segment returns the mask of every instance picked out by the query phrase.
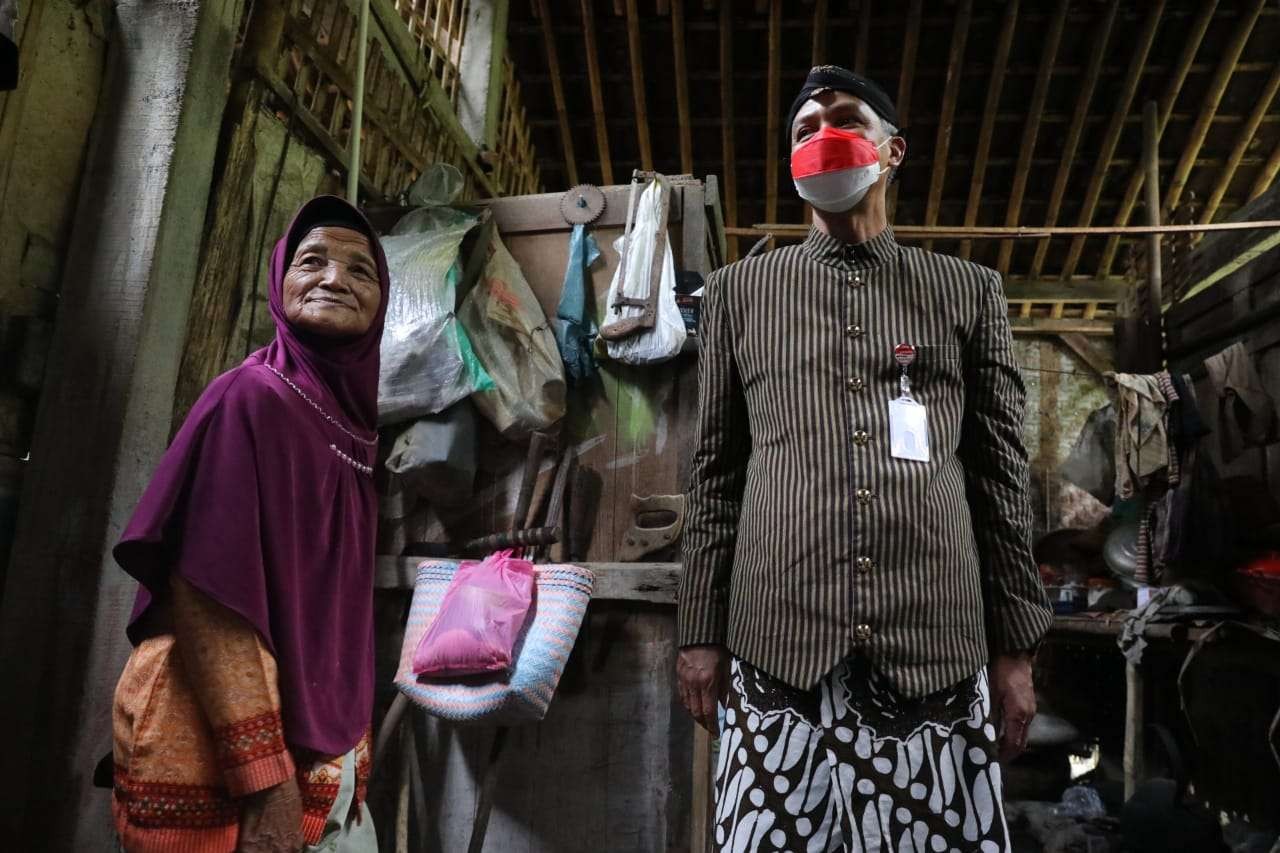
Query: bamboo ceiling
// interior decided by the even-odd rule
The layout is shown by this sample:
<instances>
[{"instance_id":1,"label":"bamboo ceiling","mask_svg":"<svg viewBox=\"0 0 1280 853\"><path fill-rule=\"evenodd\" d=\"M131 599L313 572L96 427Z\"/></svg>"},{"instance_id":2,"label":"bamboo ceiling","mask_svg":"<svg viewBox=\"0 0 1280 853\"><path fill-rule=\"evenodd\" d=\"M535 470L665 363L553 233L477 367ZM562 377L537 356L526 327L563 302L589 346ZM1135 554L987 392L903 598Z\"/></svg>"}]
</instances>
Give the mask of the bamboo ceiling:
<instances>
[{"instance_id":1,"label":"bamboo ceiling","mask_svg":"<svg viewBox=\"0 0 1280 853\"><path fill-rule=\"evenodd\" d=\"M1263 0L1194 3L1187 0L1028 0L877 3L855 0L514 0L510 10L509 46L527 102L543 183L551 191L580 182L623 182L634 167L720 176L728 224L801 223L805 213L790 184L781 121L810 66L829 61L862 71L896 95L909 151L896 191L895 223L901 225L1058 226L1146 224L1140 170L1143 103L1158 103L1162 222L1219 222L1274 183L1280 165L1280 8ZM938 250L965 254L1016 279L1095 281L1125 276L1129 239L1092 236L1049 240L933 240Z\"/></svg>"}]
</instances>

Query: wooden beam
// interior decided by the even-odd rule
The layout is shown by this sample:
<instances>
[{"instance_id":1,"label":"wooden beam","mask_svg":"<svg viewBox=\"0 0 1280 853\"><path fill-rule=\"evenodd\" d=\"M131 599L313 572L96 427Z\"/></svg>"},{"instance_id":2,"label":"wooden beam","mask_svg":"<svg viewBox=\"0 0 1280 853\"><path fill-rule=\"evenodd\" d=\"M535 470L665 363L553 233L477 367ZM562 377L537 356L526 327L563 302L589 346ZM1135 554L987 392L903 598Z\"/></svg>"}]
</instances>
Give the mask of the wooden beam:
<instances>
[{"instance_id":1,"label":"wooden beam","mask_svg":"<svg viewBox=\"0 0 1280 853\"><path fill-rule=\"evenodd\" d=\"M1115 371L1114 361L1111 355L1100 349L1090 342L1086 336L1078 332L1066 332L1058 335L1059 340L1088 367L1101 377L1103 374Z\"/></svg>"},{"instance_id":2,"label":"wooden beam","mask_svg":"<svg viewBox=\"0 0 1280 853\"><path fill-rule=\"evenodd\" d=\"M603 91L595 26L593 0L580 0L583 28L584 47L594 118L596 139L603 185L607 186L615 184L609 145L607 126L607 115L604 108Z\"/></svg>"},{"instance_id":3,"label":"wooden beam","mask_svg":"<svg viewBox=\"0 0 1280 853\"><path fill-rule=\"evenodd\" d=\"M865 74L869 53L869 33L872 7L871 0L862 0L858 12L853 69L856 73Z\"/></svg>"},{"instance_id":4,"label":"wooden beam","mask_svg":"<svg viewBox=\"0 0 1280 853\"><path fill-rule=\"evenodd\" d=\"M1001 31L998 38L991 76L989 80L984 111L981 124L964 218L964 226L971 227L976 225L992 138L1010 52L1018 15L1019 0L1009 0L1006 6ZM962 259L970 258L972 243L968 240L961 242L959 254Z\"/></svg>"},{"instance_id":5,"label":"wooden beam","mask_svg":"<svg viewBox=\"0 0 1280 853\"><path fill-rule=\"evenodd\" d=\"M1175 168L1163 198L1163 219L1169 219L1176 208L1196 160L1210 128L1212 120L1221 102L1246 43L1252 33L1266 0L1252 0L1247 9L1242 12L1230 40L1223 50L1219 62L1204 98L1178 164Z\"/></svg>"},{"instance_id":6,"label":"wooden beam","mask_svg":"<svg viewBox=\"0 0 1280 853\"><path fill-rule=\"evenodd\" d=\"M1017 335L1060 335L1066 333L1076 333L1084 335L1109 336L1114 334L1112 320L1059 319L1034 317L1012 317L1009 321L1012 332Z\"/></svg>"},{"instance_id":7,"label":"wooden beam","mask_svg":"<svg viewBox=\"0 0 1280 853\"><path fill-rule=\"evenodd\" d=\"M671 0L671 8L676 96L679 125L678 131L681 159L681 170L683 174L693 174L692 133L690 113L686 50L684 0Z\"/></svg>"},{"instance_id":8,"label":"wooden beam","mask_svg":"<svg viewBox=\"0 0 1280 853\"><path fill-rule=\"evenodd\" d=\"M1042 280L1008 279L1004 281L1004 290L1007 301L1044 303L1053 302L1096 302L1113 303L1121 301L1132 287L1128 280L1116 278L1103 281L1089 280L1072 282L1059 279Z\"/></svg>"},{"instance_id":9,"label":"wooden beam","mask_svg":"<svg viewBox=\"0 0 1280 853\"><path fill-rule=\"evenodd\" d=\"M641 168L645 170L652 170L653 166L650 135L644 86L643 57L643 48L641 38L641 30L636 0L625 0L632 86L634 100Z\"/></svg>"},{"instance_id":10,"label":"wooden beam","mask_svg":"<svg viewBox=\"0 0 1280 853\"><path fill-rule=\"evenodd\" d=\"M768 70L766 96L765 185L765 218L770 221L776 220L778 197L778 184L779 138L781 133L779 113L780 108L781 36L782 0L770 0L769 8L768 55Z\"/></svg>"},{"instance_id":11,"label":"wooden beam","mask_svg":"<svg viewBox=\"0 0 1280 853\"><path fill-rule=\"evenodd\" d=\"M903 46L897 99L896 105L900 128L909 126L909 121L912 91L922 18L922 0L910 0ZM895 181L888 186L887 211L891 221L894 214L899 184Z\"/></svg>"},{"instance_id":12,"label":"wooden beam","mask_svg":"<svg viewBox=\"0 0 1280 853\"><path fill-rule=\"evenodd\" d=\"M1143 158L1145 175L1144 182L1146 216L1148 225L1157 226L1161 222L1160 213L1158 147L1159 138L1157 105L1149 101L1144 105L1143 120ZM1147 290L1150 314L1149 320L1157 340L1163 340L1160 331L1162 325L1163 289L1161 238L1159 232L1147 236Z\"/></svg>"},{"instance_id":13,"label":"wooden beam","mask_svg":"<svg viewBox=\"0 0 1280 853\"><path fill-rule=\"evenodd\" d=\"M932 171L926 206L925 224L931 226L937 223L941 200L944 187L952 127L972 12L972 0L960 0L956 13L950 48L934 150ZM932 250L932 243L927 240L924 245L925 250Z\"/></svg>"},{"instance_id":14,"label":"wooden beam","mask_svg":"<svg viewBox=\"0 0 1280 853\"><path fill-rule=\"evenodd\" d=\"M1201 45L1217 6L1217 0L1207 0L1199 4L1197 16L1191 26L1174 70L1158 102L1158 129L1161 135L1168 122L1175 103ZM1139 161L1134 166L1120 206L1113 221L1115 225L1123 226L1128 223L1141 191L1145 173L1142 165ZM1096 275L1099 279L1109 276L1119 244L1119 237L1115 236L1107 240Z\"/></svg>"},{"instance_id":15,"label":"wooden beam","mask_svg":"<svg viewBox=\"0 0 1280 853\"><path fill-rule=\"evenodd\" d=\"M1166 0L1154 0L1149 7L1142 29L1135 44L1126 73L1098 154L1077 222L1081 227L1091 224L1119 140L1139 84L1163 14ZM1074 275L1086 238L1076 238L1071 243L1061 277L1067 280Z\"/></svg>"},{"instance_id":16,"label":"wooden beam","mask_svg":"<svg viewBox=\"0 0 1280 853\"><path fill-rule=\"evenodd\" d=\"M1280 142L1278 142L1266 162L1260 170L1250 191L1247 199L1250 203L1267 191L1272 185L1277 175L1280 171Z\"/></svg>"},{"instance_id":17,"label":"wooden beam","mask_svg":"<svg viewBox=\"0 0 1280 853\"><path fill-rule=\"evenodd\" d=\"M1280 61L1276 62L1271 75L1263 89L1257 94L1255 104L1247 122L1238 133L1235 144L1226 164L1219 175L1218 182L1208 200L1200 218L1201 223L1211 222L1230 186L1241 161L1249 147L1255 140L1255 135L1263 119L1280 90Z\"/></svg>"},{"instance_id":18,"label":"wooden beam","mask_svg":"<svg viewBox=\"0 0 1280 853\"><path fill-rule=\"evenodd\" d=\"M579 184L576 160L574 153L572 134L569 122L555 39L547 0L536 0L543 35L545 54L551 76L553 95L560 131L560 139L566 166L567 186Z\"/></svg>"},{"instance_id":19,"label":"wooden beam","mask_svg":"<svg viewBox=\"0 0 1280 853\"><path fill-rule=\"evenodd\" d=\"M1051 75L1058 51L1069 5L1069 0L1059 0L1041 46L1040 62L1020 143L1018 160L1015 171L1005 218L1005 226L1015 226L1019 219L1032 159L1039 131L1040 118L1044 110ZM997 268L1002 276L1008 272L1013 246L1012 242L1005 242L1000 245Z\"/></svg>"},{"instance_id":20,"label":"wooden beam","mask_svg":"<svg viewBox=\"0 0 1280 853\"><path fill-rule=\"evenodd\" d=\"M1167 224L1155 226L1062 226L1046 227L1024 226L977 226L970 228L959 226L894 226L894 236L904 239L1036 239L1117 234L1127 236L1178 233L1204 233L1220 231L1238 231L1280 229L1280 219L1265 220L1231 221L1202 224ZM808 227L801 224L761 223L749 228L734 228L732 232L737 236L763 235L766 231L780 235L807 233Z\"/></svg>"},{"instance_id":21,"label":"wooden beam","mask_svg":"<svg viewBox=\"0 0 1280 853\"><path fill-rule=\"evenodd\" d=\"M827 60L828 40L828 0L817 0L813 13L811 67L825 64Z\"/></svg>"},{"instance_id":22,"label":"wooden beam","mask_svg":"<svg viewBox=\"0 0 1280 853\"><path fill-rule=\"evenodd\" d=\"M720 0L719 17L719 78L721 102L721 131L724 193L723 206L726 228L737 226L738 214L736 184L736 156L735 152L733 52L733 0ZM727 241L726 261L735 261L738 256L738 242L735 237Z\"/></svg>"},{"instance_id":23,"label":"wooden beam","mask_svg":"<svg viewBox=\"0 0 1280 853\"><path fill-rule=\"evenodd\" d=\"M1092 46L1084 77L1077 89L1077 96L1072 120L1068 125L1068 129L1045 217L1045 225L1052 226L1056 224L1066 192L1077 150L1084 131L1089 108L1097 83L1119 6L1119 0L1111 0L1095 32L1089 35ZM1032 278L1039 278L1042 274L1044 262L1049 246L1049 241L1042 241L1036 247L1030 273Z\"/></svg>"}]
</instances>

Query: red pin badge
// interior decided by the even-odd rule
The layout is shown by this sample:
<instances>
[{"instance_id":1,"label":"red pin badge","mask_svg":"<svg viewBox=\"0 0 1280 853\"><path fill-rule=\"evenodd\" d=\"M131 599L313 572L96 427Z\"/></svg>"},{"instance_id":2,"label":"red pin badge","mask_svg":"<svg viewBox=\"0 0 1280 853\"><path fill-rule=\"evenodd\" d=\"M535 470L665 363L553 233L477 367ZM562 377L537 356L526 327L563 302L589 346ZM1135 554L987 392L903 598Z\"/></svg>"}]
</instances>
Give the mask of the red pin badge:
<instances>
[{"instance_id":1,"label":"red pin badge","mask_svg":"<svg viewBox=\"0 0 1280 853\"><path fill-rule=\"evenodd\" d=\"M915 346L905 343L897 345L894 349L893 355L896 362L901 366L905 368L912 364L916 357L917 352Z\"/></svg>"}]
</instances>

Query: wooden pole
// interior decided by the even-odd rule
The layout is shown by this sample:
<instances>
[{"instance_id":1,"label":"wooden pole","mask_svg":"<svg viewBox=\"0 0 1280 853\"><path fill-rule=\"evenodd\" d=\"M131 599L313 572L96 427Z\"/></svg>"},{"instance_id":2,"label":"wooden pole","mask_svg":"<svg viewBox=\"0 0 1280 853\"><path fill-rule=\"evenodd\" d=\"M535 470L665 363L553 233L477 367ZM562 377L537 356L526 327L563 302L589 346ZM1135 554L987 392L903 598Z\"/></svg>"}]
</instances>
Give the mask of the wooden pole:
<instances>
[{"instance_id":1,"label":"wooden pole","mask_svg":"<svg viewBox=\"0 0 1280 853\"><path fill-rule=\"evenodd\" d=\"M1158 132L1162 134L1172 112L1173 106L1194 61L1217 6L1217 0L1207 0L1199 5L1197 16L1192 25L1173 73L1169 79L1159 101L1159 119ZM1113 223L1121 227L1128 223L1142 189L1144 169L1140 161L1133 169L1131 176ZM1120 240L1120 236L1112 236L1106 243L1096 275L1103 278L1109 275Z\"/></svg>"},{"instance_id":2,"label":"wooden pole","mask_svg":"<svg viewBox=\"0 0 1280 853\"><path fill-rule=\"evenodd\" d=\"M1228 190L1239 165L1250 145L1254 142L1256 133L1280 90L1280 61L1278 61L1262 91L1257 94L1253 109L1249 117L1237 136L1235 144L1199 219L1201 223L1211 222Z\"/></svg>"},{"instance_id":3,"label":"wooden pole","mask_svg":"<svg viewBox=\"0 0 1280 853\"><path fill-rule=\"evenodd\" d=\"M1163 12L1166 0L1154 0L1148 10L1144 25L1136 43L1100 149L1077 222L1081 226L1089 226L1096 210L1109 169L1144 70ZM1072 240L1061 276L1067 280L1074 275L1086 239L1082 237Z\"/></svg>"},{"instance_id":4,"label":"wooden pole","mask_svg":"<svg viewBox=\"0 0 1280 853\"><path fill-rule=\"evenodd\" d=\"M681 169L684 174L693 174L693 160L686 49L684 6L684 0L671 0L670 12L672 20L674 63L677 109L679 120L678 132L681 157Z\"/></svg>"},{"instance_id":5,"label":"wooden pole","mask_svg":"<svg viewBox=\"0 0 1280 853\"><path fill-rule=\"evenodd\" d=\"M349 145L350 159L348 167L347 195L350 205L359 206L359 184L361 168L361 135L364 105L364 95L367 60L369 13L369 0L362 0L359 14L357 32L357 54L353 101L351 134Z\"/></svg>"},{"instance_id":6,"label":"wooden pole","mask_svg":"<svg viewBox=\"0 0 1280 853\"><path fill-rule=\"evenodd\" d=\"M1252 201L1270 188L1280 170L1280 142L1278 142L1257 177L1249 192L1248 201Z\"/></svg>"},{"instance_id":7,"label":"wooden pole","mask_svg":"<svg viewBox=\"0 0 1280 853\"><path fill-rule=\"evenodd\" d=\"M1092 48L1084 77L1079 86L1073 116L1068 128L1044 223L1050 227L1056 224L1066 192L1077 150L1085 129L1089 106L1096 87L1119 6L1119 0L1111 0L1098 27L1098 31L1091 34ZM1033 278L1040 278L1049 246L1048 240L1037 245L1029 275Z\"/></svg>"},{"instance_id":8,"label":"wooden pole","mask_svg":"<svg viewBox=\"0 0 1280 853\"><path fill-rule=\"evenodd\" d=\"M1126 801L1134 795L1138 782L1145 776L1143 738L1145 726L1145 687L1143 673L1137 665L1126 662L1126 705L1123 756L1124 794Z\"/></svg>"},{"instance_id":9,"label":"wooden pole","mask_svg":"<svg viewBox=\"0 0 1280 853\"><path fill-rule=\"evenodd\" d=\"M724 192L724 215L726 227L735 227L738 223L734 114L733 45L733 0L720 0L719 17L719 76L721 103L721 126ZM733 261L738 259L738 240L731 236L727 241L727 261Z\"/></svg>"},{"instance_id":10,"label":"wooden pole","mask_svg":"<svg viewBox=\"0 0 1280 853\"><path fill-rule=\"evenodd\" d=\"M782 0L771 0L769 8L768 59L766 98L765 191L765 218L772 221L777 217L778 193L778 169L780 125L780 88L781 60L780 53Z\"/></svg>"},{"instance_id":11,"label":"wooden pole","mask_svg":"<svg viewBox=\"0 0 1280 853\"><path fill-rule=\"evenodd\" d=\"M900 126L905 127L909 125L912 91L922 17L922 0L911 0L907 14L907 21L902 52L902 61L896 105ZM888 186L887 213L890 220L894 218L899 184L895 181Z\"/></svg>"},{"instance_id":12,"label":"wooden pole","mask_svg":"<svg viewBox=\"0 0 1280 853\"><path fill-rule=\"evenodd\" d=\"M815 67L826 63L828 44L828 0L817 0L813 14L812 37L811 66Z\"/></svg>"},{"instance_id":13,"label":"wooden pole","mask_svg":"<svg viewBox=\"0 0 1280 853\"><path fill-rule=\"evenodd\" d=\"M1155 102L1149 101L1144 104L1143 117L1143 162L1145 174L1146 217L1149 228L1160 226L1161 212L1159 189L1158 143L1159 138L1157 106ZM1147 252L1150 322L1156 330L1156 335L1161 335L1163 298L1162 294L1161 233L1152 233L1147 236Z\"/></svg>"},{"instance_id":14,"label":"wooden pole","mask_svg":"<svg viewBox=\"0 0 1280 853\"><path fill-rule=\"evenodd\" d=\"M636 0L625 0L631 75L636 118L636 128L642 169L649 171L653 170L653 166L650 135L644 86L643 51L640 23L637 8Z\"/></svg>"},{"instance_id":15,"label":"wooden pole","mask_svg":"<svg viewBox=\"0 0 1280 853\"><path fill-rule=\"evenodd\" d=\"M571 130L552 23L548 0L536 0L546 56L551 79L553 95L559 126L561 144L566 168L566 188L578 184L579 180Z\"/></svg>"},{"instance_id":16,"label":"wooden pole","mask_svg":"<svg viewBox=\"0 0 1280 853\"><path fill-rule=\"evenodd\" d=\"M580 0L583 23L584 44L595 125L596 140L601 169L603 185L608 186L614 184L614 176L609 147L606 116L603 99L603 92L593 8L593 0Z\"/></svg>"},{"instance_id":17,"label":"wooden pole","mask_svg":"<svg viewBox=\"0 0 1280 853\"><path fill-rule=\"evenodd\" d=\"M1015 226L1019 219L1022 201L1025 191L1044 107L1048 91L1050 79L1061 39L1069 4L1068 0L1059 0L1042 45L1041 57L1020 144L1019 154L1005 218L1006 226ZM1007 274L1013 250L1013 242L1003 242L1000 247L997 268L1001 275Z\"/></svg>"},{"instance_id":18,"label":"wooden pole","mask_svg":"<svg viewBox=\"0 0 1280 853\"><path fill-rule=\"evenodd\" d=\"M954 23L934 150L932 171L926 206L925 224L929 226L936 225L940 209L956 104L958 98L961 73L972 13L972 0L960 0ZM932 247L931 242L925 241L924 248L929 251Z\"/></svg>"},{"instance_id":19,"label":"wooden pole","mask_svg":"<svg viewBox=\"0 0 1280 853\"><path fill-rule=\"evenodd\" d=\"M964 216L964 226L969 227L976 225L992 138L1002 90L1018 14L1019 0L1009 0L1005 8L1004 18L996 49L992 72L989 82L970 184L970 189ZM968 259L971 253L972 241L966 240L960 244L959 254L961 258Z\"/></svg>"},{"instance_id":20,"label":"wooden pole","mask_svg":"<svg viewBox=\"0 0 1280 853\"><path fill-rule=\"evenodd\" d=\"M1024 226L977 226L970 228L959 226L897 226L894 230L895 236L905 239L1036 239L1110 235L1137 236L1160 234L1272 229L1280 228L1280 220L1255 220L1247 221L1176 225L1170 224L1151 226L1062 226L1046 227ZM801 224L761 223L748 228L726 228L726 232L735 236L762 236L767 233L782 235L807 233L809 226Z\"/></svg>"},{"instance_id":21,"label":"wooden pole","mask_svg":"<svg viewBox=\"0 0 1280 853\"><path fill-rule=\"evenodd\" d=\"M1166 217L1176 208L1186 184L1241 55L1265 4L1265 0L1253 0L1247 10L1243 11L1230 41L1223 51L1208 90L1197 113L1197 118L1178 163L1173 172L1163 200L1163 212Z\"/></svg>"}]
</instances>

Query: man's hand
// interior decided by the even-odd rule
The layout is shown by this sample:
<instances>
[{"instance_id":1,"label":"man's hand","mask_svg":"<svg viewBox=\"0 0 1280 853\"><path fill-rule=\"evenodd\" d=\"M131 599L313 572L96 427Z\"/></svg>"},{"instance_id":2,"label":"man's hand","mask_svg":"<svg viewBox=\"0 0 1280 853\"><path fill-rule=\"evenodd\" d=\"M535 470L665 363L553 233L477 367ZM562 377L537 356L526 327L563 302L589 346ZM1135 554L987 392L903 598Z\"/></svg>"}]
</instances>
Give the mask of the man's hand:
<instances>
[{"instance_id":1,"label":"man's hand","mask_svg":"<svg viewBox=\"0 0 1280 853\"><path fill-rule=\"evenodd\" d=\"M722 645L686 646L679 651L676 666L678 688L682 703L697 723L709 731L713 736L718 735L718 723L717 702L725 697L728 687L729 651Z\"/></svg>"},{"instance_id":2,"label":"man's hand","mask_svg":"<svg viewBox=\"0 0 1280 853\"><path fill-rule=\"evenodd\" d=\"M296 780L291 780L243 798L243 802L236 853L297 853L303 848L304 840L302 834L302 799Z\"/></svg>"},{"instance_id":3,"label":"man's hand","mask_svg":"<svg viewBox=\"0 0 1280 853\"><path fill-rule=\"evenodd\" d=\"M1032 675L1032 658L1030 654L1023 653L996 656L989 667L991 700L999 734L998 755L999 761L1006 762L1015 758L1026 749L1029 726L1036 713L1036 703Z\"/></svg>"}]
</instances>

